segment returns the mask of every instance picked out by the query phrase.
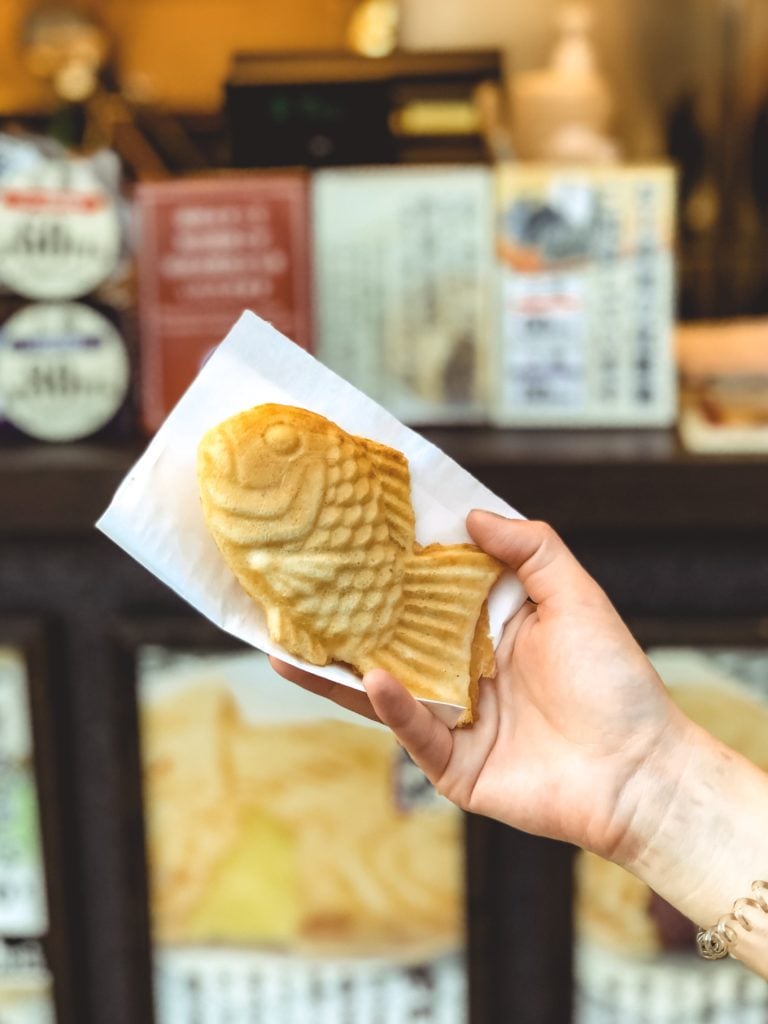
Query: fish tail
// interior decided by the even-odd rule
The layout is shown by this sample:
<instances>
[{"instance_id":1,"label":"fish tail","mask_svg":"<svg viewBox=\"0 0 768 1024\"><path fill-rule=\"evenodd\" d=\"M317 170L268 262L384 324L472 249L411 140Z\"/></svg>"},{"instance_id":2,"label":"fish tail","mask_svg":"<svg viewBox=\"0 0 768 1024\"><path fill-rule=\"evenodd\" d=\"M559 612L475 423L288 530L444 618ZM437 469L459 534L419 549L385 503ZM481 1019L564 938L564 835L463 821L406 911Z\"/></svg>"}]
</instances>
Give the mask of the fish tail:
<instances>
[{"instance_id":1,"label":"fish tail","mask_svg":"<svg viewBox=\"0 0 768 1024\"><path fill-rule=\"evenodd\" d=\"M376 666L386 669L417 697L452 703L467 708L463 721L470 722L480 677L495 674L495 661L488 631L487 596L503 568L497 561L471 545L436 545L416 550L406 563L400 611L394 628L384 643L366 659L365 671Z\"/></svg>"}]
</instances>

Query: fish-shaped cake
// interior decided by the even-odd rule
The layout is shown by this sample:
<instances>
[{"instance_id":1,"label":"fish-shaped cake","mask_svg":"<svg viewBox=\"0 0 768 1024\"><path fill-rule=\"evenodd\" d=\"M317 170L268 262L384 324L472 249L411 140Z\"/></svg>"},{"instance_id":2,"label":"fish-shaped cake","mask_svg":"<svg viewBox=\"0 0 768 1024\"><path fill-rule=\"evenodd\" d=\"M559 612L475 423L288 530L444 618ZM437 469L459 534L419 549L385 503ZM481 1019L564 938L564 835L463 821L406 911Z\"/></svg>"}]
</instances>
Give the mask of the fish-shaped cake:
<instances>
[{"instance_id":1,"label":"fish-shaped cake","mask_svg":"<svg viewBox=\"0 0 768 1024\"><path fill-rule=\"evenodd\" d=\"M488 633L487 597L502 568L500 563L471 544L420 546L416 543L408 461L401 452L368 439L348 434L332 421L301 408L266 403L234 416L207 432L198 447L198 475L204 518L220 551L246 592L262 606L271 640L310 664L345 663L361 674L376 667L387 669L416 696L464 706L462 725L471 722L479 678L495 674L494 652Z\"/></svg>"}]
</instances>

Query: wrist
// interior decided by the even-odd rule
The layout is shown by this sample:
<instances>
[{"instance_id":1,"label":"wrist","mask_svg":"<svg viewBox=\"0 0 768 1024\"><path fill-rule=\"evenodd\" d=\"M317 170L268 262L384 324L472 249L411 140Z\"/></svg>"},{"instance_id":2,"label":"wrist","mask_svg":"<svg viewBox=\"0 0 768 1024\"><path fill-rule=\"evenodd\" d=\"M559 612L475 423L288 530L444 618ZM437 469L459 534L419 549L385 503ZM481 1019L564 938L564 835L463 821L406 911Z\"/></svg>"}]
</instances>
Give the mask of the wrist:
<instances>
[{"instance_id":1,"label":"wrist","mask_svg":"<svg viewBox=\"0 0 768 1024\"><path fill-rule=\"evenodd\" d=\"M626 802L628 827L611 857L696 923L707 928L729 910L735 900L748 894L754 879L764 878L768 870L768 832L765 828L765 817L768 806L768 777L746 759L734 752L675 709L657 745L624 789L621 800Z\"/></svg>"}]
</instances>

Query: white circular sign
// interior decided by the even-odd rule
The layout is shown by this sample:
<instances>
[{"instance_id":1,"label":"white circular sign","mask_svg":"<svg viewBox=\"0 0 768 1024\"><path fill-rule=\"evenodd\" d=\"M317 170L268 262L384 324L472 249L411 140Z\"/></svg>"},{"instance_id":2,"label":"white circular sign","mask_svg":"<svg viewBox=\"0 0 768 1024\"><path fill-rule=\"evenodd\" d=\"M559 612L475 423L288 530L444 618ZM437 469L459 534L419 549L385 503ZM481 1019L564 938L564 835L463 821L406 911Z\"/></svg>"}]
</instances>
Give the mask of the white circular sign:
<instances>
[{"instance_id":1,"label":"white circular sign","mask_svg":"<svg viewBox=\"0 0 768 1024\"><path fill-rule=\"evenodd\" d=\"M30 305L10 317L0 332L0 414L19 430L39 440L66 442L88 437L108 423L118 411L126 398L130 379L129 359L121 336L109 320L89 307L76 303Z\"/></svg>"},{"instance_id":2,"label":"white circular sign","mask_svg":"<svg viewBox=\"0 0 768 1024\"><path fill-rule=\"evenodd\" d=\"M121 236L119 215L115 201L86 162L75 160L46 160L34 167L6 176L0 185L0 281L19 295L32 299L57 300L77 298L93 290L113 272L119 258Z\"/></svg>"}]
</instances>

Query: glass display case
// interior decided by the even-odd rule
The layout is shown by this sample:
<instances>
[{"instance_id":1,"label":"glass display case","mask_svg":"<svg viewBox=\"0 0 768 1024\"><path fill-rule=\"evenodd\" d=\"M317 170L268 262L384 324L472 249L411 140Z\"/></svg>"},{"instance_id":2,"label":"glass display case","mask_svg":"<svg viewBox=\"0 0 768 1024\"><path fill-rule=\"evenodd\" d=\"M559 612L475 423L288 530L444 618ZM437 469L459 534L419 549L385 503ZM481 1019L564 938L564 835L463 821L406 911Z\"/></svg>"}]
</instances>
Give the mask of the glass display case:
<instances>
[{"instance_id":1,"label":"glass display case","mask_svg":"<svg viewBox=\"0 0 768 1024\"><path fill-rule=\"evenodd\" d=\"M156 1024L181 1024L198 1019L235 1024L312 1019L399 1022L429 1020L445 1024L462 1024L468 1019L465 959L463 826L458 810L435 792L387 730L326 703L276 677L260 652L142 645L136 652L137 681L153 956L153 981Z\"/></svg>"},{"instance_id":2,"label":"glass display case","mask_svg":"<svg viewBox=\"0 0 768 1024\"><path fill-rule=\"evenodd\" d=\"M60 766L49 676L46 672L44 633L40 626L31 621L0 617L0 1019L5 1024L75 1024L71 917L69 913L68 868L62 827L65 795L58 776Z\"/></svg>"},{"instance_id":3,"label":"glass display case","mask_svg":"<svg viewBox=\"0 0 768 1024\"><path fill-rule=\"evenodd\" d=\"M695 926L641 882L622 869L591 854L578 853L575 862L575 942L574 946L575 1024L639 1024L650 1019L655 1024L727 1021L731 1024L746 1024L763 1019L768 1011L768 993L764 982L733 959L713 966L696 955ZM648 655L675 701L689 717L763 769L768 769L768 637L759 623L670 623L638 625L638 632L646 638Z\"/></svg>"}]
</instances>

